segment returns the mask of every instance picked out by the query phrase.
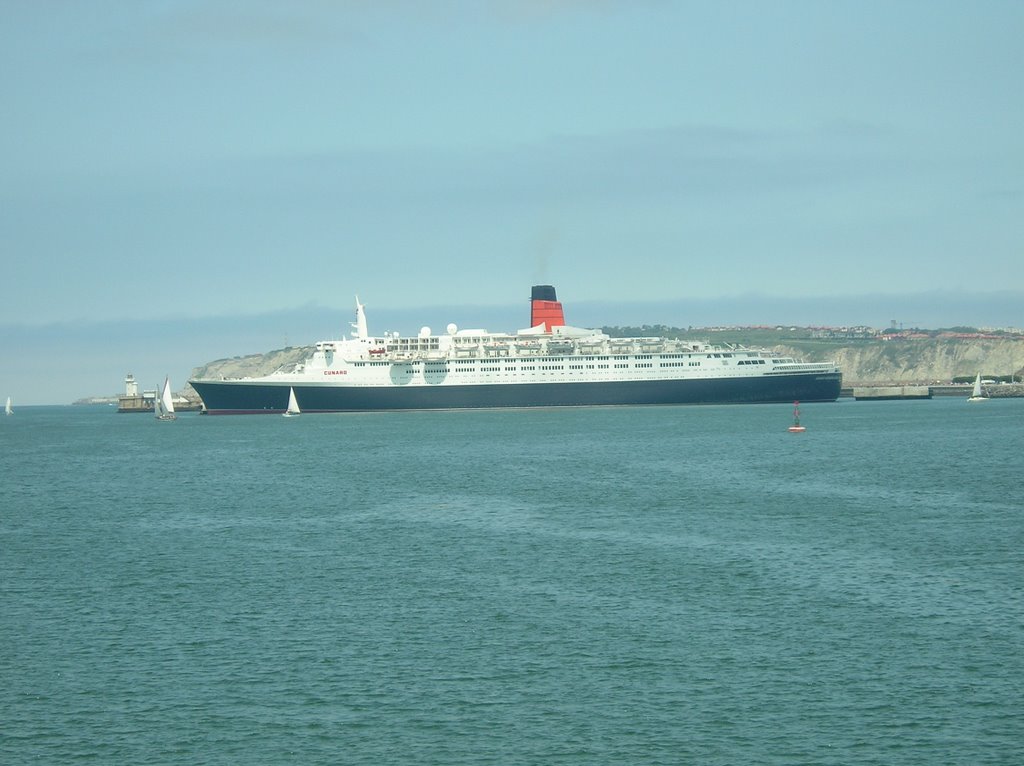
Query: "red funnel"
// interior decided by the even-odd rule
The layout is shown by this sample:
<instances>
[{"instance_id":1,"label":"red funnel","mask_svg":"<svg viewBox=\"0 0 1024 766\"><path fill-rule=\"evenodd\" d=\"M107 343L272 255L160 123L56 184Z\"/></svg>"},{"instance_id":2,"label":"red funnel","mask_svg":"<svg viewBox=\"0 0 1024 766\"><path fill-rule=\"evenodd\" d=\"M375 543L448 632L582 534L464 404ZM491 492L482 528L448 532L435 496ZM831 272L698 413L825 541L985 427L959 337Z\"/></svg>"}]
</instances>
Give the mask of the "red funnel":
<instances>
[{"instance_id":1,"label":"red funnel","mask_svg":"<svg viewBox=\"0 0 1024 766\"><path fill-rule=\"evenodd\" d=\"M538 285L532 287L531 300L531 327L535 327L541 324L545 324L545 331L550 332L553 327L565 325L564 315L561 303L556 298L555 287L548 285Z\"/></svg>"}]
</instances>

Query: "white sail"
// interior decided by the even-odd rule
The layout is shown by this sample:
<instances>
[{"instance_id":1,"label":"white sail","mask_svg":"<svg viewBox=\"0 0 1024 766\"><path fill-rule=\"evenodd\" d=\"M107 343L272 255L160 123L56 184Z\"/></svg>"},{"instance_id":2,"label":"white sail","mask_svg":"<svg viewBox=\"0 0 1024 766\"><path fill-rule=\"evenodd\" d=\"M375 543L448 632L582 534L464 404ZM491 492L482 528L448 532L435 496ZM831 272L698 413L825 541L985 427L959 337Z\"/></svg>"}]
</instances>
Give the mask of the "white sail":
<instances>
[{"instance_id":1,"label":"white sail","mask_svg":"<svg viewBox=\"0 0 1024 766\"><path fill-rule=\"evenodd\" d=\"M294 388L290 388L289 395L289 400L287 409L285 413L282 413L286 416L296 416L301 414L294 391Z\"/></svg>"},{"instance_id":2,"label":"white sail","mask_svg":"<svg viewBox=\"0 0 1024 766\"><path fill-rule=\"evenodd\" d=\"M169 378L165 378L165 382L163 388L161 397L164 410L169 414L173 414L174 410L173 401L169 382Z\"/></svg>"},{"instance_id":3,"label":"white sail","mask_svg":"<svg viewBox=\"0 0 1024 766\"><path fill-rule=\"evenodd\" d=\"M12 415L13 413L12 405L12 401L9 395L6 400L5 413L7 415Z\"/></svg>"},{"instance_id":4,"label":"white sail","mask_svg":"<svg viewBox=\"0 0 1024 766\"><path fill-rule=\"evenodd\" d=\"M161 394L156 399L154 403L154 409L157 419L162 420L172 420L176 419L169 381L169 377L165 379Z\"/></svg>"},{"instance_id":5,"label":"white sail","mask_svg":"<svg viewBox=\"0 0 1024 766\"><path fill-rule=\"evenodd\" d=\"M988 399L988 396L983 391L980 372L976 377L971 395L967 401L983 401Z\"/></svg>"}]
</instances>

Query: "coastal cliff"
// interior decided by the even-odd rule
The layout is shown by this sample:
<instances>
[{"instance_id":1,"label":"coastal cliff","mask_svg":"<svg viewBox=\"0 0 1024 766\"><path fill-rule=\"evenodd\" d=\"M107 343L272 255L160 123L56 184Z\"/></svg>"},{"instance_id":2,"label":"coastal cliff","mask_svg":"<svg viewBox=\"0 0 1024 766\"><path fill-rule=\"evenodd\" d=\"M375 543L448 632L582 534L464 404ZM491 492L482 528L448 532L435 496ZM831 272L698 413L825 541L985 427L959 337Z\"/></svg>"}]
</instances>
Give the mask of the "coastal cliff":
<instances>
[{"instance_id":1,"label":"coastal cliff","mask_svg":"<svg viewBox=\"0 0 1024 766\"><path fill-rule=\"evenodd\" d=\"M975 339L949 339L892 340L868 340L846 343L832 342L827 344L798 342L773 346L772 350L812 361L836 360L843 372L844 386L865 385L895 385L947 383L957 379L973 378L978 373L988 377L1024 375L1024 340L983 338ZM192 378L231 378L266 375L280 369L287 369L312 354L312 346L280 348L266 353L216 360L192 370Z\"/></svg>"},{"instance_id":2,"label":"coastal cliff","mask_svg":"<svg viewBox=\"0 0 1024 766\"><path fill-rule=\"evenodd\" d=\"M313 346L290 347L271 351L262 354L254 354L215 360L193 369L190 377L212 379L250 377L268 375L280 369L288 371L297 363L309 357L313 352Z\"/></svg>"},{"instance_id":3,"label":"coastal cliff","mask_svg":"<svg viewBox=\"0 0 1024 766\"><path fill-rule=\"evenodd\" d=\"M774 350L815 361L835 360L843 371L844 386L865 385L895 385L947 383L957 379L972 378L979 373L992 378L1013 375L1019 378L1024 372L1024 341L1016 339L932 339L864 342L812 347L804 344L775 346Z\"/></svg>"}]
</instances>

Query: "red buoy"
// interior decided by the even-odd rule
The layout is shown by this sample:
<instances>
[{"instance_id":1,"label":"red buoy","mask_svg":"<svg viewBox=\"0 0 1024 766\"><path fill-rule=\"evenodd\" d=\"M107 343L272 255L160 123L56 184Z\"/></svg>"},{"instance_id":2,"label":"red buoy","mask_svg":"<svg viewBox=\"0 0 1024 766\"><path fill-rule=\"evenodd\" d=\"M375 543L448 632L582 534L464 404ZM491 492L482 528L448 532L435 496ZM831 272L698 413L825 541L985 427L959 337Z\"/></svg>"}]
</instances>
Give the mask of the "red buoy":
<instances>
[{"instance_id":1,"label":"red buoy","mask_svg":"<svg viewBox=\"0 0 1024 766\"><path fill-rule=\"evenodd\" d=\"M794 401L794 409L793 413L794 421L793 425L788 428L789 433L802 433L807 429L800 424L800 420L799 401Z\"/></svg>"}]
</instances>

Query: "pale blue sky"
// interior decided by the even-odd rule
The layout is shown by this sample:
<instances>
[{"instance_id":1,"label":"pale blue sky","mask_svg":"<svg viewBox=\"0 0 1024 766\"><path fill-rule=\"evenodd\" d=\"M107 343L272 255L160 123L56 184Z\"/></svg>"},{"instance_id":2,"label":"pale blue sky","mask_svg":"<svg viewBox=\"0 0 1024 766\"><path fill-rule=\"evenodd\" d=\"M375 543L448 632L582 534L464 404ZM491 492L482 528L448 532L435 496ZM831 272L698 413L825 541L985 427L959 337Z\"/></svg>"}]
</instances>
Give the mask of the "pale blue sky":
<instances>
[{"instance_id":1,"label":"pale blue sky","mask_svg":"<svg viewBox=\"0 0 1024 766\"><path fill-rule=\"evenodd\" d=\"M738 310L750 295L779 309L764 322L793 322L816 300L819 324L918 322L933 296L936 323L1024 324L1018 298L1024 297L1024 2L724 2L504 0L493 2L184 2L0 2L0 245L5 263L0 306L0 355L7 389L30 387L11 368L52 336L102 356L111 384L68 380L41 355L31 375L53 381L53 391L31 386L41 402L116 391L128 369L141 378L186 377L190 369L211 359L318 339L298 316L325 308L338 313L328 335L347 327L354 292L380 313L413 307L521 307L533 282L554 283L565 300L608 308L593 324L639 323L637 304L650 304L649 323L702 324L715 301ZM110 329L129 320L136 345L114 339ZM276 325L266 336L233 334L228 327ZM164 349L138 350L138 344L158 335Z\"/></svg>"}]
</instances>

